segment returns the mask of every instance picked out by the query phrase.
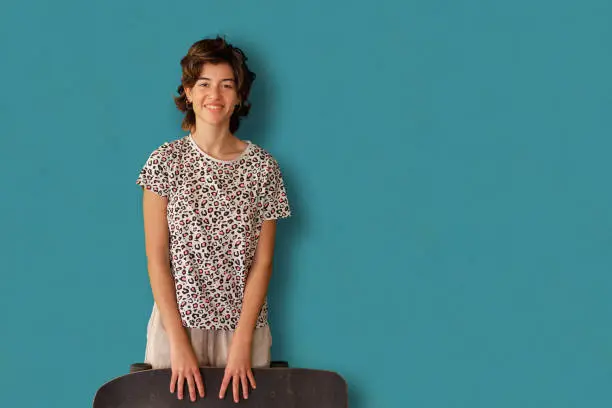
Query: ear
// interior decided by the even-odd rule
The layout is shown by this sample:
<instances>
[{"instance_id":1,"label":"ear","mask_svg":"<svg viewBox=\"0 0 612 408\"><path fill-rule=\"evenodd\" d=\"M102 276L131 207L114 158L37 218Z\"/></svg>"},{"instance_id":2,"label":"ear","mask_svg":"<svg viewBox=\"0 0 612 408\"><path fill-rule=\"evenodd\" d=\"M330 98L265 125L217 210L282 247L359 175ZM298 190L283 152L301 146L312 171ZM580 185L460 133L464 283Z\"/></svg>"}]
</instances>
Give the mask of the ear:
<instances>
[{"instance_id":1,"label":"ear","mask_svg":"<svg viewBox=\"0 0 612 408\"><path fill-rule=\"evenodd\" d=\"M191 99L192 101L192 88L183 87L187 98L188 103Z\"/></svg>"}]
</instances>

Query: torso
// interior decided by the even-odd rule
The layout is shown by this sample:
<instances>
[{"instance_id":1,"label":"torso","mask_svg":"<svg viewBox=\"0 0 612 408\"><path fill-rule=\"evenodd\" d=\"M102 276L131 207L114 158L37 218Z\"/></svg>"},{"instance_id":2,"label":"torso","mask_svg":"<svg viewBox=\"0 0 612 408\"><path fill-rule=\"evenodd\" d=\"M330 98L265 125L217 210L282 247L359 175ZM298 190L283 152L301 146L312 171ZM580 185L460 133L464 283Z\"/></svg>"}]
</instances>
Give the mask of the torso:
<instances>
[{"instance_id":1,"label":"torso","mask_svg":"<svg viewBox=\"0 0 612 408\"><path fill-rule=\"evenodd\" d=\"M183 323L187 327L227 330L235 330L240 314L243 294L249 269L252 263L264 218L266 182L273 174L272 170L277 163L268 153L249 141L240 155L231 161L217 159L203 152L189 136L162 145L154 154L164 163L167 174L167 217L170 236L171 265L176 285L177 300ZM264 302L256 327L267 325L267 302ZM289 209L280 206L281 217Z\"/></svg>"}]
</instances>

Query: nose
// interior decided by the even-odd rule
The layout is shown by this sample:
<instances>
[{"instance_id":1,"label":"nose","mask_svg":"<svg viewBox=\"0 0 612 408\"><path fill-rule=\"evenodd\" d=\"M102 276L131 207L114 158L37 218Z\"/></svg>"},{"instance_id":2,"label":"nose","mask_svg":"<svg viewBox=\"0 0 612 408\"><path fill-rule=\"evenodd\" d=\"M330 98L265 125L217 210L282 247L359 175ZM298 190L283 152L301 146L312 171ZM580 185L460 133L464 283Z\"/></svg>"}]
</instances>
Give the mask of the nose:
<instances>
[{"instance_id":1,"label":"nose","mask_svg":"<svg viewBox=\"0 0 612 408\"><path fill-rule=\"evenodd\" d=\"M220 92L219 91L217 87L213 86L209 89L208 95L207 95L209 99L217 99L217 96L218 98Z\"/></svg>"}]
</instances>

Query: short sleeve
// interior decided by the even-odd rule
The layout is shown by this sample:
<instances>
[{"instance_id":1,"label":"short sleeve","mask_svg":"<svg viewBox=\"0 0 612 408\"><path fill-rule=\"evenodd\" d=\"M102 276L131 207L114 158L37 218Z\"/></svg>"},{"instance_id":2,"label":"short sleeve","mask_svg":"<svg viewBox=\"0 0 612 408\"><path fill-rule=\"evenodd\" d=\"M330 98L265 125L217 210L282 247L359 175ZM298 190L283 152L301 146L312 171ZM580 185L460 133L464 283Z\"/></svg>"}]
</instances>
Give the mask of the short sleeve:
<instances>
[{"instance_id":1,"label":"short sleeve","mask_svg":"<svg viewBox=\"0 0 612 408\"><path fill-rule=\"evenodd\" d=\"M263 188L263 220L270 220L284 218L291 216L291 211L288 200L283 176L279 166L276 160L272 159L268 165Z\"/></svg>"},{"instance_id":2,"label":"short sleeve","mask_svg":"<svg viewBox=\"0 0 612 408\"><path fill-rule=\"evenodd\" d=\"M167 161L163 152L163 146L162 146L151 153L141 170L136 182L136 184L159 195L164 197L168 196L169 185L167 166Z\"/></svg>"}]
</instances>

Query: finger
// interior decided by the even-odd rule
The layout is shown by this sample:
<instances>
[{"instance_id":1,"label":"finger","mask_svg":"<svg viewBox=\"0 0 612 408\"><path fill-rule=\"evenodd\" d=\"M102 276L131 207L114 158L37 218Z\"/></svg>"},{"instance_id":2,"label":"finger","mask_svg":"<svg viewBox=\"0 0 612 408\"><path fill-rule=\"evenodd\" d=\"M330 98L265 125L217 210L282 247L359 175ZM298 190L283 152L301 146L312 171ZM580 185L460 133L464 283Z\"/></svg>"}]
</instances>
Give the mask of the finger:
<instances>
[{"instance_id":1,"label":"finger","mask_svg":"<svg viewBox=\"0 0 612 408\"><path fill-rule=\"evenodd\" d=\"M243 398L246 399L248 399L248 392L247 375L243 373L241 376L241 382L243 394Z\"/></svg>"},{"instance_id":2,"label":"finger","mask_svg":"<svg viewBox=\"0 0 612 408\"><path fill-rule=\"evenodd\" d=\"M247 375L248 377L252 388L255 389L256 387L256 382L254 376L254 375L251 369L250 369L248 370L247 371Z\"/></svg>"},{"instance_id":3,"label":"finger","mask_svg":"<svg viewBox=\"0 0 612 408\"><path fill-rule=\"evenodd\" d=\"M189 374L186 378L187 380L189 391L190 398L192 402L195 401L196 397L196 395L195 382L193 378L193 374Z\"/></svg>"},{"instance_id":4,"label":"finger","mask_svg":"<svg viewBox=\"0 0 612 408\"><path fill-rule=\"evenodd\" d=\"M177 389L178 389L177 392L178 399L182 400L183 399L184 383L184 378L183 374L179 374L178 378Z\"/></svg>"},{"instance_id":5,"label":"finger","mask_svg":"<svg viewBox=\"0 0 612 408\"><path fill-rule=\"evenodd\" d=\"M203 379L199 370L200 369L196 370L194 375L196 384L201 398L205 397L205 389Z\"/></svg>"},{"instance_id":6,"label":"finger","mask_svg":"<svg viewBox=\"0 0 612 408\"><path fill-rule=\"evenodd\" d=\"M177 373L173 371L172 374L170 382L170 393L174 393L177 379Z\"/></svg>"},{"instance_id":7,"label":"finger","mask_svg":"<svg viewBox=\"0 0 612 408\"><path fill-rule=\"evenodd\" d=\"M233 384L233 392L234 400L237 404L239 401L239 377L238 375L234 375L232 382Z\"/></svg>"},{"instance_id":8,"label":"finger","mask_svg":"<svg viewBox=\"0 0 612 408\"><path fill-rule=\"evenodd\" d=\"M226 372L221 385L219 396L220 399L223 399L225 396L226 391L231 377L230 376L227 372Z\"/></svg>"}]
</instances>

